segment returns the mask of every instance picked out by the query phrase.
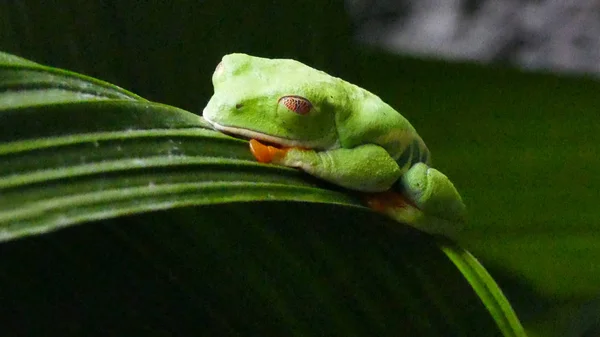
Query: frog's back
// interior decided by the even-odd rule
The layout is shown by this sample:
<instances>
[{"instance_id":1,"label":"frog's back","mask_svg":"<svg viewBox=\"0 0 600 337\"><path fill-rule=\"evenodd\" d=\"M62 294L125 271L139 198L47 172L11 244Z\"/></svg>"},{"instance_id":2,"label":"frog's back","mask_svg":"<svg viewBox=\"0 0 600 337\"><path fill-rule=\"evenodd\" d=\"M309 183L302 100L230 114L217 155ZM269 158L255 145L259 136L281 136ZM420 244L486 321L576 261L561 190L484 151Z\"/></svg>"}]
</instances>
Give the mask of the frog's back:
<instances>
[{"instance_id":1,"label":"frog's back","mask_svg":"<svg viewBox=\"0 0 600 337\"><path fill-rule=\"evenodd\" d=\"M365 89L352 85L353 95L359 98L355 98L350 101L360 102L355 110L362 119L364 121L362 125L369 125L361 130L364 135L360 136L363 140L371 141L385 148L396 161L401 168L402 172L406 172L409 168L418 163L422 163L429 164L430 158L430 153L425 143L416 130L406 118L376 95ZM355 136L361 134L361 132L355 132Z\"/></svg>"}]
</instances>

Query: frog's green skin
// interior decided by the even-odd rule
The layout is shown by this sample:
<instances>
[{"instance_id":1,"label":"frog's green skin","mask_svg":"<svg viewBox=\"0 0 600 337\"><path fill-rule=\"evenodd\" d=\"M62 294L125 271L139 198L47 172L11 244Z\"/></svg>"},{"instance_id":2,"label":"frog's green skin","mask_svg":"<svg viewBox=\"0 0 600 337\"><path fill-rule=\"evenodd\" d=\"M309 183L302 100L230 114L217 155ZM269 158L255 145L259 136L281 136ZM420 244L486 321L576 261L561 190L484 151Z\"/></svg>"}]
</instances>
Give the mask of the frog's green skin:
<instances>
[{"instance_id":1,"label":"frog's green skin","mask_svg":"<svg viewBox=\"0 0 600 337\"><path fill-rule=\"evenodd\" d=\"M388 214L403 222L408 222L425 231L436 233L449 233L463 220L465 208L460 196L446 176L429 166L429 151L411 124L401 115L377 96L357 86L291 59L271 59L255 57L244 54L230 54L223 57L213 75L214 94L203 111L203 116L218 131L277 144L292 148L276 164L299 168L314 176L350 189L367 192L379 192L391 189L401 191L419 208L409 211L403 210L389 210ZM288 105L283 97L290 97L305 104L296 111Z\"/></svg>"}]
</instances>

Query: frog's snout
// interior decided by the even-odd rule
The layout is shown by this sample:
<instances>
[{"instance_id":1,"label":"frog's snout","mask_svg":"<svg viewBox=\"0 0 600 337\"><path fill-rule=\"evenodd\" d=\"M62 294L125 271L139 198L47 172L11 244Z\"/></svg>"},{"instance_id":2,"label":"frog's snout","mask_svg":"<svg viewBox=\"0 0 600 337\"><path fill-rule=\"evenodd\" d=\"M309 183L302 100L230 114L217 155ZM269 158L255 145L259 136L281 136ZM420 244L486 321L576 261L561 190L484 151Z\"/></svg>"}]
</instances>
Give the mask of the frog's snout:
<instances>
[{"instance_id":1,"label":"frog's snout","mask_svg":"<svg viewBox=\"0 0 600 337\"><path fill-rule=\"evenodd\" d=\"M203 116L207 119L211 121L217 122L222 119L228 117L226 116L232 113L239 109L236 104L231 104L227 102L224 102L217 97L213 95L203 110Z\"/></svg>"}]
</instances>

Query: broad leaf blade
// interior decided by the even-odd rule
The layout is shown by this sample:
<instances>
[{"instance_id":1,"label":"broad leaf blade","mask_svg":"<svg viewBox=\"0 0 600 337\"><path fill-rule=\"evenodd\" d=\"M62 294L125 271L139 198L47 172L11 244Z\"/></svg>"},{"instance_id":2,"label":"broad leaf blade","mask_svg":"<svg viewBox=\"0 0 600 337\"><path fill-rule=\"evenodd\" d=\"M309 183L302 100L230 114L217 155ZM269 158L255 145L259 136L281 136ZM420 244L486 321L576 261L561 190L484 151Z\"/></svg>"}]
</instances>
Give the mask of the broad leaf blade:
<instances>
[{"instance_id":1,"label":"broad leaf blade","mask_svg":"<svg viewBox=\"0 0 600 337\"><path fill-rule=\"evenodd\" d=\"M0 109L12 108L42 104L48 104L73 101L83 101L113 99L145 100L137 95L109 83L87 76L64 70L41 65L10 54L0 52Z\"/></svg>"},{"instance_id":2,"label":"broad leaf blade","mask_svg":"<svg viewBox=\"0 0 600 337\"><path fill-rule=\"evenodd\" d=\"M305 179L295 170L258 164L250 155L247 143L208 129L202 118L184 110L144 100L117 87L73 73L29 63L18 59L0 65L0 84L5 96L0 97L0 116L4 130L0 135L0 219L1 237L5 240L28 234L48 231L79 223L152 210L206 204L260 200L286 200L339 203L360 206L345 194L316 187L316 180Z\"/></svg>"}]
</instances>

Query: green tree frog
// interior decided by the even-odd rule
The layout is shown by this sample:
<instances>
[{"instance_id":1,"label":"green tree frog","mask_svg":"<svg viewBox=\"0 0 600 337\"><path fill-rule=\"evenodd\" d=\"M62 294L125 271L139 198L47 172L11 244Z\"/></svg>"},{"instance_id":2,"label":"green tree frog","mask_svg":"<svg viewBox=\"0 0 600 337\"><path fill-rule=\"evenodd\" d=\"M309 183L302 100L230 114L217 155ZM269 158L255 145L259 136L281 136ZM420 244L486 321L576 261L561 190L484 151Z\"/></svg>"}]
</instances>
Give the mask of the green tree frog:
<instances>
[{"instance_id":1,"label":"green tree frog","mask_svg":"<svg viewBox=\"0 0 600 337\"><path fill-rule=\"evenodd\" d=\"M270 59L237 53L224 56L211 77L215 91L203 111L203 118L220 132L250 139L250 149L259 162L276 164L300 169L311 175L348 189L359 191L370 208L429 233L451 235L464 221L465 207L459 194L449 179L439 171L429 166L429 150L412 125L399 113L374 94L357 86L291 59Z\"/></svg>"}]
</instances>

